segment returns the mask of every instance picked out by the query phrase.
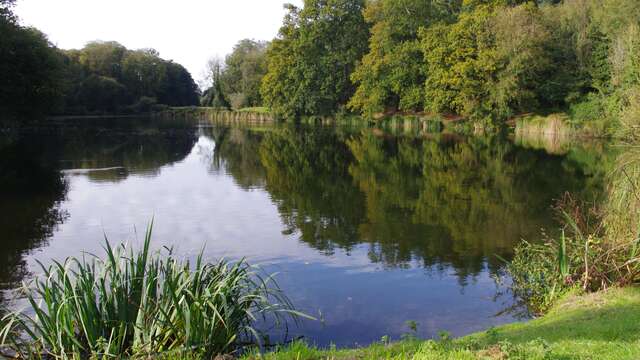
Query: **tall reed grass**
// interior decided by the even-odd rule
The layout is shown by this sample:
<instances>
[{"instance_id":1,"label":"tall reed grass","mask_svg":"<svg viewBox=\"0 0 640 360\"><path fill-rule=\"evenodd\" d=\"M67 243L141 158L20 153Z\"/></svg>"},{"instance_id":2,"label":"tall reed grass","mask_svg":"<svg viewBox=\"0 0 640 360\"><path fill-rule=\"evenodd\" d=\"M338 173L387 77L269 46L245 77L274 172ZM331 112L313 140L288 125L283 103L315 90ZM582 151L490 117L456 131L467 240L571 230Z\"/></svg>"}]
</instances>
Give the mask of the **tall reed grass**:
<instances>
[{"instance_id":1,"label":"tall reed grass","mask_svg":"<svg viewBox=\"0 0 640 360\"><path fill-rule=\"evenodd\" d=\"M205 358L235 352L244 344L260 344L264 335L253 326L257 320L265 320L283 328L292 321L296 324L304 315L296 311L271 276L263 277L257 269L248 265L243 261L232 263L222 260L214 264L206 264L201 254L194 263L177 260L170 250L153 253L150 249L153 222L146 232L143 247L136 251L123 245L114 248L106 240L104 259L90 254L81 258L70 257L63 263L55 262L49 267L40 264L44 273L22 289L29 304L28 308L5 316L0 336L3 351L11 353L20 358L101 359L148 357L165 352L185 351Z\"/></svg>"},{"instance_id":2,"label":"tall reed grass","mask_svg":"<svg viewBox=\"0 0 640 360\"><path fill-rule=\"evenodd\" d=\"M517 295L524 299L534 312L544 312L564 293L573 289L584 291L598 291L614 286L624 286L640 283L640 147L629 138L631 142L622 146L623 150L618 156L615 170L609 175L607 197L602 203L590 206L573 201L570 197L562 203L559 208L564 228L561 237L549 237L542 243L524 243L515 249L514 257L508 268L513 280L513 288Z\"/></svg>"}]
</instances>

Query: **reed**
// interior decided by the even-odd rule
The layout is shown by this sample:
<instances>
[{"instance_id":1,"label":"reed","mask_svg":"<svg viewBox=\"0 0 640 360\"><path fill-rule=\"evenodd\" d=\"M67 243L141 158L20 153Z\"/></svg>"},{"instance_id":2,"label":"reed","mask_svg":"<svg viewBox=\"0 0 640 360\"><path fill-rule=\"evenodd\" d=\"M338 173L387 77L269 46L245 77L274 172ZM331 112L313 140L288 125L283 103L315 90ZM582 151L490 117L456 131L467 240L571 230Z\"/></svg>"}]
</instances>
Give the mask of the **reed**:
<instances>
[{"instance_id":1,"label":"reed","mask_svg":"<svg viewBox=\"0 0 640 360\"><path fill-rule=\"evenodd\" d=\"M143 247L137 251L122 245L114 248L105 240L105 258L90 255L79 258L70 257L64 263L54 262L49 268L41 264L44 275L23 286L23 290L29 305L27 309L4 316L0 340L5 352L10 352L19 358L46 358L69 359L138 357L145 358L166 352L186 351L207 358L220 354L233 353L246 344L260 344L263 334L253 326L259 318L284 328L292 321L296 324L304 315L296 311L271 276L261 276L259 270L242 262L232 263L222 260L214 264L205 264L202 253L193 264L175 259L171 250L151 253L150 248L153 222L146 232Z\"/></svg>"}]
</instances>

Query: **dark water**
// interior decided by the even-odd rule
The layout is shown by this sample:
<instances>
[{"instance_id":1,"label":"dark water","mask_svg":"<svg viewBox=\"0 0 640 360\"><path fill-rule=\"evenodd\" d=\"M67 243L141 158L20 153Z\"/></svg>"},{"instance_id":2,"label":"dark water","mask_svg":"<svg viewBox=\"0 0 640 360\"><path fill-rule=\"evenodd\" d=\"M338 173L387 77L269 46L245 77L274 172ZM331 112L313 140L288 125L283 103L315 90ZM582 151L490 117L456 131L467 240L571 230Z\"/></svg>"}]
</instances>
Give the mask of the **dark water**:
<instances>
[{"instance_id":1,"label":"dark water","mask_svg":"<svg viewBox=\"0 0 640 360\"><path fill-rule=\"evenodd\" d=\"M500 138L466 138L450 135L394 135L370 129L277 126L254 128L127 120L83 120L59 122L40 129L4 136L0 142L0 281L6 290L35 273L37 259L45 263L87 251L99 254L105 233L112 242L140 242L145 225L155 216L154 247L172 246L185 257L195 256L204 246L207 258L248 259L251 263L263 265L268 272L279 271L278 281L300 310L324 319L293 330L293 335L304 335L311 343L342 346L371 343L386 335L396 339L409 331L405 321L417 321L419 337L432 337L442 330L461 335L516 320L513 313L503 311L516 303L505 287L493 279L504 271L500 257L508 259L519 240L540 240L543 227L550 233L558 228L550 208L567 190L584 199L599 195L608 154L599 147L572 147L564 155L528 148Z\"/></svg>"}]
</instances>

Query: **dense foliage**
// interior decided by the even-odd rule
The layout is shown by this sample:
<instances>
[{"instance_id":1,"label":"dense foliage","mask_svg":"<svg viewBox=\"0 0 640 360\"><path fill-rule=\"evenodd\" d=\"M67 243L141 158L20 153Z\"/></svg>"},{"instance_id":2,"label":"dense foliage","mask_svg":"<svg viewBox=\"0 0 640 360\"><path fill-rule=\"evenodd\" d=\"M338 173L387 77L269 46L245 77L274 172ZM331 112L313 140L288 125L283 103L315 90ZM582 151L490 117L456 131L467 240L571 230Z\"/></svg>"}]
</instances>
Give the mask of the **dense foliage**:
<instances>
[{"instance_id":1,"label":"dense foliage","mask_svg":"<svg viewBox=\"0 0 640 360\"><path fill-rule=\"evenodd\" d=\"M206 70L206 88L201 99L201 105L207 107L240 109L245 108L258 107L262 105L262 98L260 92L261 82L267 70L267 62L266 57L267 43L248 39L244 39L236 44L231 54L226 57L224 62L218 58L209 59Z\"/></svg>"},{"instance_id":2,"label":"dense foliage","mask_svg":"<svg viewBox=\"0 0 640 360\"><path fill-rule=\"evenodd\" d=\"M33 28L21 26L11 10L14 1L2 0L0 4L0 72L3 77L0 86L0 115L4 119L30 119L50 114L90 114L147 112L157 104L175 106L196 105L198 101L198 88L188 71L182 65L160 58L158 52L152 49L130 50L115 42L92 42L79 50L61 50L52 45L44 34Z\"/></svg>"},{"instance_id":3,"label":"dense foliage","mask_svg":"<svg viewBox=\"0 0 640 360\"><path fill-rule=\"evenodd\" d=\"M279 35L270 45L268 51L268 71L262 83L262 95L265 103L277 114L292 118L307 115L331 115L342 109L354 93L354 86L349 79L357 62L366 51L369 32L362 13L365 6L364 0L305 0L303 9L288 4L288 13L280 30Z\"/></svg>"},{"instance_id":4,"label":"dense foliage","mask_svg":"<svg viewBox=\"0 0 640 360\"><path fill-rule=\"evenodd\" d=\"M449 21L459 8L460 1L445 2L434 0L382 0L369 2L364 14L367 22L371 24L371 36L369 40L369 52L363 57L351 78L359 86L349 105L353 109L368 114L390 110L420 111L424 106L424 84L427 69L424 65L423 56L418 39L418 30L438 20Z\"/></svg>"},{"instance_id":5,"label":"dense foliage","mask_svg":"<svg viewBox=\"0 0 640 360\"><path fill-rule=\"evenodd\" d=\"M223 74L223 82L224 90L228 95L232 106L237 109L248 107L254 107L262 105L262 100L260 92L260 87L262 79L266 73L267 64L266 61L266 54L267 44L264 42L260 42L246 39L239 42L234 48L233 52L225 58L225 70Z\"/></svg>"},{"instance_id":6,"label":"dense foliage","mask_svg":"<svg viewBox=\"0 0 640 360\"><path fill-rule=\"evenodd\" d=\"M305 116L329 116L348 111L371 115L399 112L459 115L486 125L501 125L505 120L524 113L568 112L574 126L585 128L596 135L620 134L620 122L633 124L640 110L640 64L637 60L640 19L640 2L633 0L373 0L306 0L300 9L290 4L277 38L268 43L245 39L239 42L227 59L210 61L206 89L198 101L196 87L188 72L180 65L162 59L152 49L130 50L115 42L92 42L81 50L61 51L51 46L41 33L20 26L11 12L13 1L3 0L0 4L3 36L0 45L2 72L10 77L0 90L2 112L97 113L146 111L157 103L175 106L200 105L236 109L267 106L277 115L290 118Z\"/></svg>"},{"instance_id":7,"label":"dense foliage","mask_svg":"<svg viewBox=\"0 0 640 360\"><path fill-rule=\"evenodd\" d=\"M35 29L20 26L11 11L12 1L1 0L0 5L0 73L2 77L0 84L0 114L1 118L25 116L29 117L41 115L60 105L63 88L61 82L63 76L62 67L62 57L57 50L52 47L45 35Z\"/></svg>"},{"instance_id":8,"label":"dense foliage","mask_svg":"<svg viewBox=\"0 0 640 360\"><path fill-rule=\"evenodd\" d=\"M188 71L182 65L160 58L158 52L152 49L129 50L117 42L90 42L83 49L62 51L65 62L64 70L66 74L65 105L61 112L66 114L148 112L156 103L172 106L198 105L198 88Z\"/></svg>"},{"instance_id":9,"label":"dense foliage","mask_svg":"<svg viewBox=\"0 0 640 360\"><path fill-rule=\"evenodd\" d=\"M554 109L571 109L579 122L603 121L596 116L606 114L615 115L615 108L597 112L597 105L602 106L603 98L614 102L617 96L612 80L616 77L613 65L616 59L613 43L620 43L621 36L640 20L636 15L640 5L637 1L567 0L556 5L528 3L514 6L500 1L466 1L455 23L442 23L423 28L420 35L427 68L425 110L433 112L449 112L470 117L474 119L503 120L516 114ZM627 16L612 16L614 6L629 9ZM597 102L587 106L584 102Z\"/></svg>"},{"instance_id":10,"label":"dense foliage","mask_svg":"<svg viewBox=\"0 0 640 360\"><path fill-rule=\"evenodd\" d=\"M568 111L576 125L587 128L597 135L608 134L617 127L621 116L624 121L636 113L640 103L638 87L637 36L640 19L640 2L633 0L566 0L562 1L490 0L377 0L364 3L357 0L326 1L308 0L301 9L290 6L279 36L269 47L267 54L268 71L261 84L264 101L275 113L289 117L336 114L347 104L350 110L367 115L398 112L422 112L459 115L491 125L499 125L507 119L522 113Z\"/></svg>"}]
</instances>

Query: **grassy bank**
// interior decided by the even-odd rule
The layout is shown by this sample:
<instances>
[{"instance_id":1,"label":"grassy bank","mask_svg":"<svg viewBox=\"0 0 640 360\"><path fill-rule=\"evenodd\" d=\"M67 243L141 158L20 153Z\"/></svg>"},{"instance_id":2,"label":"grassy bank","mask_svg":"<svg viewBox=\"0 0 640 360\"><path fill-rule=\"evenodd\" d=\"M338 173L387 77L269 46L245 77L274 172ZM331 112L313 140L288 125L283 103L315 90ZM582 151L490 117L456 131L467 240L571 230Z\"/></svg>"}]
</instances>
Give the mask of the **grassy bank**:
<instances>
[{"instance_id":1,"label":"grassy bank","mask_svg":"<svg viewBox=\"0 0 640 360\"><path fill-rule=\"evenodd\" d=\"M345 350L320 350L309 347L302 343L297 343L285 349L267 354L262 358L275 360L352 359L531 359L640 359L640 288L629 287L580 296L571 295L558 302L548 314L533 321L502 326L454 340L445 339L436 341L407 340L391 344L378 343L365 348ZM249 354L244 359L261 358L259 354Z\"/></svg>"}]
</instances>

